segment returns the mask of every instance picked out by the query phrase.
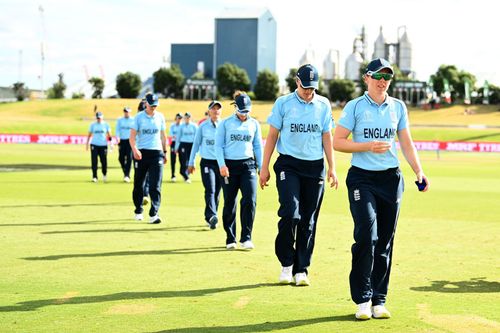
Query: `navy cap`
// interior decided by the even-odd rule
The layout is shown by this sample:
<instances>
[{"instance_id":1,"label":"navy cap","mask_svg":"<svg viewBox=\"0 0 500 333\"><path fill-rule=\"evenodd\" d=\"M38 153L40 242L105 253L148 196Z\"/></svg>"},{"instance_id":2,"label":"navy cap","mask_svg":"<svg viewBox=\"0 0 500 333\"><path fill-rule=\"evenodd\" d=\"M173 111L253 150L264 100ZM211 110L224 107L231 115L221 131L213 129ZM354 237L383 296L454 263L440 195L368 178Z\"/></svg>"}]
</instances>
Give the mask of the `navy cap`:
<instances>
[{"instance_id":1,"label":"navy cap","mask_svg":"<svg viewBox=\"0 0 500 333\"><path fill-rule=\"evenodd\" d=\"M177 113L175 117L176 119L181 118L183 117L181 113Z\"/></svg>"},{"instance_id":2,"label":"navy cap","mask_svg":"<svg viewBox=\"0 0 500 333\"><path fill-rule=\"evenodd\" d=\"M222 107L222 105L219 101L215 100L211 102L208 106L209 111L211 109L216 105L219 105L221 109Z\"/></svg>"},{"instance_id":3,"label":"navy cap","mask_svg":"<svg viewBox=\"0 0 500 333\"><path fill-rule=\"evenodd\" d=\"M131 109L128 107L124 107L123 111L126 112L131 112Z\"/></svg>"},{"instance_id":4,"label":"navy cap","mask_svg":"<svg viewBox=\"0 0 500 333\"><path fill-rule=\"evenodd\" d=\"M244 114L245 114L251 111L251 100L249 96L245 94L240 94L242 95L237 96L232 104L236 104L237 112Z\"/></svg>"},{"instance_id":5,"label":"navy cap","mask_svg":"<svg viewBox=\"0 0 500 333\"><path fill-rule=\"evenodd\" d=\"M317 70L313 65L309 64L305 64L298 69L297 74L297 78L299 78L302 87L305 88L311 88L318 89L319 85L319 75Z\"/></svg>"},{"instance_id":6,"label":"navy cap","mask_svg":"<svg viewBox=\"0 0 500 333\"><path fill-rule=\"evenodd\" d=\"M159 105L159 101L157 95L150 93L145 96L145 98L147 103L151 106L157 106Z\"/></svg>"},{"instance_id":7,"label":"navy cap","mask_svg":"<svg viewBox=\"0 0 500 333\"><path fill-rule=\"evenodd\" d=\"M365 73L366 74L370 73L368 74L376 73L385 68L389 69L391 72L391 74L394 74L394 71L390 63L385 59L381 58L378 58L371 61L366 68Z\"/></svg>"},{"instance_id":8,"label":"navy cap","mask_svg":"<svg viewBox=\"0 0 500 333\"><path fill-rule=\"evenodd\" d=\"M96 112L96 118L104 119L103 118L103 113L101 112Z\"/></svg>"},{"instance_id":9,"label":"navy cap","mask_svg":"<svg viewBox=\"0 0 500 333\"><path fill-rule=\"evenodd\" d=\"M190 119L191 115L189 112L188 113L187 111L184 115L184 117L189 117Z\"/></svg>"}]
</instances>

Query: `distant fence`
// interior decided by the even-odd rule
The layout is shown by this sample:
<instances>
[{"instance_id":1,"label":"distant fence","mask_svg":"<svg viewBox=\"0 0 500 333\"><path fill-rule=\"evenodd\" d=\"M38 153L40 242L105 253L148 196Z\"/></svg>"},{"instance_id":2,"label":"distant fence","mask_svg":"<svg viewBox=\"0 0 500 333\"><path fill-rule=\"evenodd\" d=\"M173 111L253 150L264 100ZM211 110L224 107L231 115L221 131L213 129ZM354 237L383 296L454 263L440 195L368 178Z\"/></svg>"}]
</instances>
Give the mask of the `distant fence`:
<instances>
[{"instance_id":1,"label":"distant fence","mask_svg":"<svg viewBox=\"0 0 500 333\"><path fill-rule=\"evenodd\" d=\"M468 152L500 152L500 142L467 142L445 141L414 141L416 149L422 151L445 151ZM0 134L0 143L23 144L28 144L32 143L39 144L86 144L87 140L87 135L67 135L45 134ZM113 137L113 142L116 143L116 138Z\"/></svg>"}]
</instances>

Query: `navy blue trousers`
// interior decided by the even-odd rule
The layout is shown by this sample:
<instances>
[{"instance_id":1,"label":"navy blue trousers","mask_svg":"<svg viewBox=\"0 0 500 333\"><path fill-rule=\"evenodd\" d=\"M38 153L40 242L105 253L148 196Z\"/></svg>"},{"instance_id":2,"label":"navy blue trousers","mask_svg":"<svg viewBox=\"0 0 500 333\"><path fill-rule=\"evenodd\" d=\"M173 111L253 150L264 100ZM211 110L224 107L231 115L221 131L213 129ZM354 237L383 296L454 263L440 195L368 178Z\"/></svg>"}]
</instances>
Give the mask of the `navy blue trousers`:
<instances>
[{"instance_id":1,"label":"navy blue trousers","mask_svg":"<svg viewBox=\"0 0 500 333\"><path fill-rule=\"evenodd\" d=\"M217 216L217 212L219 204L220 193L222 185L219 168L216 160L204 159L202 158L200 162L200 168L203 185L205 190L204 194L205 202L205 209L204 213L205 219L208 222L213 216Z\"/></svg>"},{"instance_id":2,"label":"navy blue trousers","mask_svg":"<svg viewBox=\"0 0 500 333\"><path fill-rule=\"evenodd\" d=\"M177 153L175 151L175 141L172 141L170 145L170 158L171 174L171 178L174 178L175 176L175 169L177 157Z\"/></svg>"},{"instance_id":3,"label":"navy blue trousers","mask_svg":"<svg viewBox=\"0 0 500 333\"><path fill-rule=\"evenodd\" d=\"M119 161L123 172L125 177L130 177L130 173L133 156L132 150L128 139L122 139L124 140L120 140L119 147Z\"/></svg>"},{"instance_id":4,"label":"navy blue trousers","mask_svg":"<svg viewBox=\"0 0 500 333\"><path fill-rule=\"evenodd\" d=\"M102 173L105 177L107 173L107 146L100 146L90 144L91 152L91 166L92 170L93 178L97 178L98 162L98 156L101 163L102 171Z\"/></svg>"},{"instance_id":5,"label":"navy blue trousers","mask_svg":"<svg viewBox=\"0 0 500 333\"><path fill-rule=\"evenodd\" d=\"M371 300L373 305L381 305L385 304L390 276L394 238L404 186L403 176L399 168L394 168L382 171L368 171L353 166L349 170L346 181L348 192L351 212L354 222L354 243L351 248L352 256L352 269L350 275L350 287L352 300L357 304L367 302Z\"/></svg>"},{"instance_id":6,"label":"navy blue trousers","mask_svg":"<svg viewBox=\"0 0 500 333\"><path fill-rule=\"evenodd\" d=\"M134 179L133 200L135 207L135 213L139 214L143 212L143 206L144 188L146 181L146 175L149 179L149 195L151 198L151 204L149 212L149 216L155 216L159 211L161 200L161 189L163 170L163 160L164 156L162 151L158 150L151 150L141 149L142 156L142 160L134 160L134 169L135 167Z\"/></svg>"},{"instance_id":7,"label":"navy blue trousers","mask_svg":"<svg viewBox=\"0 0 500 333\"><path fill-rule=\"evenodd\" d=\"M286 155L280 155L274 165L280 206L278 212L280 219L278 223L278 234L275 241L275 253L282 266L288 266L293 265L293 274L306 272L310 264L315 242L315 236L317 223L324 192L324 159L313 161L300 160Z\"/></svg>"},{"instance_id":8,"label":"navy blue trousers","mask_svg":"<svg viewBox=\"0 0 500 333\"><path fill-rule=\"evenodd\" d=\"M193 144L194 143L181 142L179 146L179 149L178 154L179 152L180 172L181 174L185 180L189 179L189 175L187 170L190 156Z\"/></svg>"},{"instance_id":9,"label":"navy blue trousers","mask_svg":"<svg viewBox=\"0 0 500 333\"><path fill-rule=\"evenodd\" d=\"M223 225L226 232L226 244L228 244L236 242L236 220L237 202L236 202L238 191L241 191L240 210L240 217L241 227L240 242L244 242L251 239L252 232L256 208L257 182L257 173L255 161L253 159L239 160L225 160L230 176L226 179L222 180L222 185L224 197L223 218Z\"/></svg>"}]
</instances>

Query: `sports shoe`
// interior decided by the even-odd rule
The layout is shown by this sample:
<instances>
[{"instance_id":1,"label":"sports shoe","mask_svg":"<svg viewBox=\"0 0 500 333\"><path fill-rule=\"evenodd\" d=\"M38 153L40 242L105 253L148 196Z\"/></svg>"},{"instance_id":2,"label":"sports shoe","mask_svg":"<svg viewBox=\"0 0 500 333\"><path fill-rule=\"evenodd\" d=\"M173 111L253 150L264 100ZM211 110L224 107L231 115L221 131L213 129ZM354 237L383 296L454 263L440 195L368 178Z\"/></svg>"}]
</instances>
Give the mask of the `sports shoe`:
<instances>
[{"instance_id":1,"label":"sports shoe","mask_svg":"<svg viewBox=\"0 0 500 333\"><path fill-rule=\"evenodd\" d=\"M299 273L295 274L295 280L296 286L309 286L310 284L310 282L305 272L301 272L303 273Z\"/></svg>"},{"instance_id":2,"label":"sports shoe","mask_svg":"<svg viewBox=\"0 0 500 333\"><path fill-rule=\"evenodd\" d=\"M140 221L144 220L143 219L143 214L135 214L135 220Z\"/></svg>"},{"instance_id":3,"label":"sports shoe","mask_svg":"<svg viewBox=\"0 0 500 333\"><path fill-rule=\"evenodd\" d=\"M190 184L192 183L191 179L189 178L187 179L185 179L185 183Z\"/></svg>"},{"instance_id":4,"label":"sports shoe","mask_svg":"<svg viewBox=\"0 0 500 333\"><path fill-rule=\"evenodd\" d=\"M255 246L254 245L252 241L251 240L247 240L247 241L240 243L241 248L244 250L250 250L254 249Z\"/></svg>"},{"instance_id":5,"label":"sports shoe","mask_svg":"<svg viewBox=\"0 0 500 333\"><path fill-rule=\"evenodd\" d=\"M234 241L233 243L226 244L226 248L227 250L231 250L236 249L237 245Z\"/></svg>"},{"instance_id":6,"label":"sports shoe","mask_svg":"<svg viewBox=\"0 0 500 333\"><path fill-rule=\"evenodd\" d=\"M357 304L357 311L355 314L356 319L361 320L368 320L370 319L372 315L371 309L371 301L368 301L368 302Z\"/></svg>"},{"instance_id":7,"label":"sports shoe","mask_svg":"<svg viewBox=\"0 0 500 333\"><path fill-rule=\"evenodd\" d=\"M130 183L130 178L127 176L124 177L124 182L129 183Z\"/></svg>"},{"instance_id":8,"label":"sports shoe","mask_svg":"<svg viewBox=\"0 0 500 333\"><path fill-rule=\"evenodd\" d=\"M373 318L380 319L386 319L391 318L391 315L384 305L378 305L371 307L371 313L373 317Z\"/></svg>"},{"instance_id":9,"label":"sports shoe","mask_svg":"<svg viewBox=\"0 0 500 333\"><path fill-rule=\"evenodd\" d=\"M175 183L177 179L176 178L175 176L171 178L171 182L174 183Z\"/></svg>"},{"instance_id":10,"label":"sports shoe","mask_svg":"<svg viewBox=\"0 0 500 333\"><path fill-rule=\"evenodd\" d=\"M154 216L151 216L149 220L149 224L157 224L161 223L161 219L159 215L158 214Z\"/></svg>"},{"instance_id":11,"label":"sports shoe","mask_svg":"<svg viewBox=\"0 0 500 333\"><path fill-rule=\"evenodd\" d=\"M293 279L292 273L293 267L293 265L289 266L283 266L279 278L279 283L282 284L288 284L292 283Z\"/></svg>"},{"instance_id":12,"label":"sports shoe","mask_svg":"<svg viewBox=\"0 0 500 333\"><path fill-rule=\"evenodd\" d=\"M103 178L103 182L107 182L107 176L104 175Z\"/></svg>"},{"instance_id":13,"label":"sports shoe","mask_svg":"<svg viewBox=\"0 0 500 333\"><path fill-rule=\"evenodd\" d=\"M143 199L143 205L147 205L149 202L149 198L146 196L144 196Z\"/></svg>"},{"instance_id":14,"label":"sports shoe","mask_svg":"<svg viewBox=\"0 0 500 333\"><path fill-rule=\"evenodd\" d=\"M210 228L211 229L213 230L217 228L218 218L215 214L214 216L213 216L209 219L208 224Z\"/></svg>"},{"instance_id":15,"label":"sports shoe","mask_svg":"<svg viewBox=\"0 0 500 333\"><path fill-rule=\"evenodd\" d=\"M97 183L98 179L97 178L93 178L92 181L92 182Z\"/></svg>"}]
</instances>

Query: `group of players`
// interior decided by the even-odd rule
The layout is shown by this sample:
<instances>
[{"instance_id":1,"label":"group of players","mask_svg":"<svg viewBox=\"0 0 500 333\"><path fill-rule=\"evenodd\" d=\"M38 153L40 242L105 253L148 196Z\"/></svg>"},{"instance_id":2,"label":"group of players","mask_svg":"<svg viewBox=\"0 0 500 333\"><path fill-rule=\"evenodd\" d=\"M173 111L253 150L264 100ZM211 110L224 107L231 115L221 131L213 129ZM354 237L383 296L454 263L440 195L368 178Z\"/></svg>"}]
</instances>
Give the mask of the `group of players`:
<instances>
[{"instance_id":1,"label":"group of players","mask_svg":"<svg viewBox=\"0 0 500 333\"><path fill-rule=\"evenodd\" d=\"M308 272L314 247L315 235L326 182L332 189L338 187L334 158L334 150L353 154L346 181L351 213L354 223L354 239L350 280L351 297L357 305L356 318L363 321L372 318L390 318L391 314L385 306L391 267L394 237L404 185L396 149L396 134L406 160L414 171L419 189L424 192L430 188L411 138L405 103L386 94L395 71L386 59L374 59L366 66L364 78L368 90L363 95L347 103L332 136L334 125L329 99L317 94L319 76L315 67L309 64L299 67L296 77L297 90L277 99L267 120L270 129L263 148L260 123L250 116L252 105L250 97L241 91L233 96L234 113L221 121L222 103L213 100L208 106L207 119L198 126L192 123L190 114L176 115L175 122L170 126L172 181L175 181L175 157L179 155L182 176L187 183L191 183L190 176L196 169L194 164L197 153L201 156L200 169L205 192L205 221L212 230L218 225L217 212L221 188L224 196L222 219L228 250L237 248L236 220L237 194L241 191L239 247L245 250L253 250L252 232L256 209L257 185L264 189L270 180L270 161L275 148L279 154L273 167L279 200L278 220L278 232L275 243L275 253L281 265L279 283L306 286L310 284ZM155 94L147 94L140 107L145 108L132 119L129 108L124 108L124 117L118 120L116 131L120 148L120 161L124 174L124 181L129 183L132 155L135 170L133 196L136 220L142 220L145 187L149 183L149 194L151 198L150 223L161 223L159 214L163 164L167 162L167 140L165 119L157 109L159 102ZM110 129L97 111L96 120L89 129L89 138L92 154L93 181L97 182L97 156L101 158L103 176L106 181L106 140L111 141Z\"/></svg>"}]
</instances>

